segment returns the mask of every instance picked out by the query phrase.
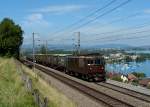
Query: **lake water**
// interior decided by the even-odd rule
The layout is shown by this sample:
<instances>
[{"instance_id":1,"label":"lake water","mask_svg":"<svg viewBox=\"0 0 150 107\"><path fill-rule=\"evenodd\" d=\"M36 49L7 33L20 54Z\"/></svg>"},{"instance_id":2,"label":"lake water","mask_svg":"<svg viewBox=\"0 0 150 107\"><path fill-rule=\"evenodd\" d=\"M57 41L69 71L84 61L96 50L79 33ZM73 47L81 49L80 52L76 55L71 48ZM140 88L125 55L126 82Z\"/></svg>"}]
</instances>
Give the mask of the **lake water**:
<instances>
[{"instance_id":1,"label":"lake water","mask_svg":"<svg viewBox=\"0 0 150 107\"><path fill-rule=\"evenodd\" d=\"M138 53L136 54L141 53L150 54L150 50L138 50L134 51L133 50L129 51L125 51L128 53Z\"/></svg>"},{"instance_id":2,"label":"lake water","mask_svg":"<svg viewBox=\"0 0 150 107\"><path fill-rule=\"evenodd\" d=\"M137 63L136 62L124 63L116 64L118 63L112 64L106 64L106 70L109 71L121 72L122 73L127 74L131 72L144 72L148 78L149 76L150 78L150 60L146 60L145 62Z\"/></svg>"}]
</instances>

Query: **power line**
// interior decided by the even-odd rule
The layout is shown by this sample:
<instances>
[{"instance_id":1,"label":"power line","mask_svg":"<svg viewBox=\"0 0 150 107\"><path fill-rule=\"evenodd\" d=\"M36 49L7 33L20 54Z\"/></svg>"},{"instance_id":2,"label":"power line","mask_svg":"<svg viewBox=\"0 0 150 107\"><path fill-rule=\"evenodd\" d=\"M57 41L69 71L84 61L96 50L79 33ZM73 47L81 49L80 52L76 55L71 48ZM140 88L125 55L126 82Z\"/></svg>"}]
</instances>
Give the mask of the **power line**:
<instances>
[{"instance_id":1,"label":"power line","mask_svg":"<svg viewBox=\"0 0 150 107\"><path fill-rule=\"evenodd\" d=\"M121 38L116 38L115 40L115 38L111 40L107 40L110 41L115 41L125 39L125 40L130 39L128 40L133 39L144 39L148 37L150 37L149 35L146 35L142 36L138 37L140 36L129 37Z\"/></svg>"},{"instance_id":2,"label":"power line","mask_svg":"<svg viewBox=\"0 0 150 107\"><path fill-rule=\"evenodd\" d=\"M149 35L143 35L145 36L140 36L128 37L120 38L116 38L109 40L105 40L105 42L109 42L121 40L127 40L140 39L145 39L150 37ZM96 39L96 41L97 41L97 40ZM91 42L91 41L90 40L90 42ZM103 42L104 42L104 41L103 40Z\"/></svg>"},{"instance_id":3,"label":"power line","mask_svg":"<svg viewBox=\"0 0 150 107\"><path fill-rule=\"evenodd\" d=\"M83 26L84 26L94 21L99 18L104 16L112 12L126 4L130 2L132 0L128 0L124 2L123 2L115 7L107 11L100 15L89 21L79 26L74 29L75 30L82 27ZM73 29L72 30L73 32ZM70 30L70 32L71 32L71 31Z\"/></svg>"},{"instance_id":4,"label":"power line","mask_svg":"<svg viewBox=\"0 0 150 107\"><path fill-rule=\"evenodd\" d=\"M116 20L111 21L105 24L103 24L99 27L96 29L98 29L105 26L118 22L120 22L124 20L126 20L137 16L142 13L137 12L139 13L135 13L125 17L121 18L120 18Z\"/></svg>"},{"instance_id":5,"label":"power line","mask_svg":"<svg viewBox=\"0 0 150 107\"><path fill-rule=\"evenodd\" d=\"M149 26L150 21L147 21L147 22L140 24L134 25L136 26L131 26L126 28L122 28L117 30L106 32L104 32L96 34L88 34L82 33L82 35L90 36L99 35L103 35L115 33L126 32L126 31L135 30L141 28L143 28ZM144 31L140 31L136 32L132 33L126 33L129 34L134 34L135 33L135 34L144 32L148 32L149 30L148 31L146 30ZM105 36L107 37L103 37L106 38L110 37L112 36ZM117 36L115 35L113 36L112 37L113 37ZM63 40L61 38L58 39ZM103 39L102 37L101 39ZM68 40L70 40L69 38ZM120 35L120 34L119 33L119 35ZM121 35L122 35L122 34L121 33ZM66 38L66 40L67 40L67 39Z\"/></svg>"},{"instance_id":6,"label":"power line","mask_svg":"<svg viewBox=\"0 0 150 107\"><path fill-rule=\"evenodd\" d=\"M128 33L115 35L108 36L100 38L96 38L93 40L98 39L96 40L103 39L109 39L120 36L121 35L126 35L133 34L137 34L141 33L150 32L150 29L142 31L140 31ZM85 42L87 41L83 41L81 42ZM90 39L90 41L91 41L91 40Z\"/></svg>"},{"instance_id":7,"label":"power line","mask_svg":"<svg viewBox=\"0 0 150 107\"><path fill-rule=\"evenodd\" d=\"M86 16L75 22L70 25L69 25L66 27L59 30L55 32L54 33L55 36L57 32L58 33L62 32L66 29L69 29L75 25L78 25L76 24L80 23L90 17L104 9L108 7L112 4L118 0L112 0L112 1L107 3L107 4L100 8L99 8L93 12Z\"/></svg>"},{"instance_id":8,"label":"power line","mask_svg":"<svg viewBox=\"0 0 150 107\"><path fill-rule=\"evenodd\" d=\"M132 0L128 0L115 7L108 11L107 11L104 13L96 17L92 20L91 20L86 23L82 24L82 26L81 25L78 27L81 27L87 24L92 23L90 22L94 21L99 18L103 16L112 12L120 7L121 7L126 4L130 2ZM140 13L138 13L130 15L125 18L122 18L109 23L109 24L112 23L116 22L120 20L121 21L123 19L125 19L136 16Z\"/></svg>"},{"instance_id":9,"label":"power line","mask_svg":"<svg viewBox=\"0 0 150 107\"><path fill-rule=\"evenodd\" d=\"M125 28L123 28L112 31L105 32L93 34L91 33L92 34L87 33L89 34L82 33L82 35L87 35L85 36L91 35L89 36L94 35L102 35L109 34L122 32L126 32L126 30L132 30L142 28L149 26L150 26L149 23L150 25L150 21L147 21L147 22L140 24L134 25L136 26L132 26ZM73 40L69 38L66 39L62 38L59 40ZM24 38L25 41L33 39L31 38ZM54 41L56 39L50 39L52 40L48 40L50 41ZM39 38L34 38L37 39L39 40ZM43 41L45 41L44 39ZM40 40L41 42L41 39Z\"/></svg>"},{"instance_id":10,"label":"power line","mask_svg":"<svg viewBox=\"0 0 150 107\"><path fill-rule=\"evenodd\" d=\"M106 15L110 13L123 6L131 1L132 0L128 0L126 1L111 9L98 16L93 19L92 19L89 21L73 29L75 30L87 25L88 24Z\"/></svg>"},{"instance_id":11,"label":"power line","mask_svg":"<svg viewBox=\"0 0 150 107\"><path fill-rule=\"evenodd\" d=\"M147 21L146 23L138 25L125 28L122 28L117 30L106 32L99 33L95 34L87 34L90 35L99 35L110 34L114 33L118 32L116 33L127 30L132 30L141 28L149 26L149 23ZM149 20L149 22L150 22L150 21Z\"/></svg>"}]
</instances>

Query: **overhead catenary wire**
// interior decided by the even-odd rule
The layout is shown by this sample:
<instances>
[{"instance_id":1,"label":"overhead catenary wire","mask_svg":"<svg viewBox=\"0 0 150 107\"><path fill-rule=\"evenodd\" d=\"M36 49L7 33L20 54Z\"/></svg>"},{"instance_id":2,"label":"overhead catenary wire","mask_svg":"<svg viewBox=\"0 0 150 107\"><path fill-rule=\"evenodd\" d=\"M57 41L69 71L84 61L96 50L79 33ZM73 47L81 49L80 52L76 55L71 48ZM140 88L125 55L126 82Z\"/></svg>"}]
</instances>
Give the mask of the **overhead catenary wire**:
<instances>
[{"instance_id":1,"label":"overhead catenary wire","mask_svg":"<svg viewBox=\"0 0 150 107\"><path fill-rule=\"evenodd\" d=\"M147 21L147 22L133 26L128 27L124 28L121 28L116 30L105 32L93 34L93 33L87 35L99 35L109 34L116 33L129 31L137 29L146 27L150 26L150 21ZM86 35L88 34L84 34Z\"/></svg>"},{"instance_id":2,"label":"overhead catenary wire","mask_svg":"<svg viewBox=\"0 0 150 107\"><path fill-rule=\"evenodd\" d=\"M86 16L71 24L59 30L55 31L52 35L54 34L55 35L64 31L65 30L67 30L71 28L72 27L76 26L76 25L81 23L81 22L86 20L88 18L103 10L111 5L118 0L113 0L109 2L100 8L97 9L91 13Z\"/></svg>"},{"instance_id":3,"label":"overhead catenary wire","mask_svg":"<svg viewBox=\"0 0 150 107\"><path fill-rule=\"evenodd\" d=\"M114 38L120 36L121 37L121 35L140 34L140 33L146 33L146 32L150 32L150 29L147 30L143 30L144 31L130 32L130 33L125 33L126 34L110 35L110 36L106 36L106 37L97 37L98 38L90 39L91 42L91 41L96 39L96 40L100 40L101 39L101 40L104 40L104 39L111 39L111 38ZM86 40L81 42L88 42ZM89 40L88 40L89 41Z\"/></svg>"},{"instance_id":4,"label":"overhead catenary wire","mask_svg":"<svg viewBox=\"0 0 150 107\"><path fill-rule=\"evenodd\" d=\"M100 18L110 13L123 6L133 0L125 0L127 1L123 2L120 4L111 9L109 9L109 10L105 12L100 15L99 15L96 17L87 22L82 24L77 27L76 27L73 29L71 29L71 27L69 32L71 32L78 29L79 28L80 28L98 19L99 18Z\"/></svg>"},{"instance_id":5,"label":"overhead catenary wire","mask_svg":"<svg viewBox=\"0 0 150 107\"><path fill-rule=\"evenodd\" d=\"M141 24L136 24L136 25L123 28L117 29L118 30L109 31L100 33L92 34L94 33L88 34L90 33L87 34L82 32L82 36L83 35L89 36L88 35L90 36L93 35L91 36L96 35L104 35L108 34L117 33L129 31L138 29L150 26L150 21L147 21ZM58 38L60 39L56 38L58 39L54 38L48 41L56 41L60 40L58 41L65 40L73 40L69 38L64 39L66 38ZM30 38L26 39L24 40L31 40L31 38L29 39Z\"/></svg>"},{"instance_id":6,"label":"overhead catenary wire","mask_svg":"<svg viewBox=\"0 0 150 107\"><path fill-rule=\"evenodd\" d=\"M138 36L128 37L120 38L116 38L109 40L106 41L116 41L124 39L125 40L138 39L142 39L149 38L150 36L148 35L144 35L142 36Z\"/></svg>"},{"instance_id":7,"label":"overhead catenary wire","mask_svg":"<svg viewBox=\"0 0 150 107\"><path fill-rule=\"evenodd\" d=\"M95 20L95 19L96 18L96 19L108 14L109 13L110 13L117 9L130 2L132 0L128 0L124 2L123 2L110 10L105 12L102 14L96 17L95 16L94 20L90 20L90 22ZM136 15L142 14L138 12L138 13L133 14L128 16L125 18L121 18L117 20L113 21L109 23L108 24L112 23L123 20L133 17L138 16ZM88 22L89 24L89 21ZM64 39L64 36L63 37Z\"/></svg>"},{"instance_id":8,"label":"overhead catenary wire","mask_svg":"<svg viewBox=\"0 0 150 107\"><path fill-rule=\"evenodd\" d=\"M132 0L128 0L124 2L123 2L115 7L105 12L100 15L99 15L96 17L83 24L82 24L79 26L73 29L74 30L78 30L78 29L87 25L92 22L93 22L98 19L110 13L123 6L130 2Z\"/></svg>"},{"instance_id":9,"label":"overhead catenary wire","mask_svg":"<svg viewBox=\"0 0 150 107\"><path fill-rule=\"evenodd\" d=\"M116 35L113 35L105 37L99 38L95 38L95 40L91 40L91 39L87 41L81 41L84 42L88 42L89 41L90 42L100 40L100 39L104 41L111 41L110 39L113 37L113 40L115 40L115 37L123 35L125 35L134 34L142 33L149 32L150 30L143 30L145 31L141 31L128 33ZM144 27L145 26L145 22L144 24L142 24L139 26L135 26L135 28ZM73 40L71 39L61 39L61 41L64 40ZM124 37L124 36L123 36L122 40ZM120 38L119 40L121 40ZM146 23L147 23L147 22L146 21ZM130 26L130 28L131 28L131 27ZM125 37L125 38L126 38L127 37ZM108 39L109 39L110 40L108 40ZM60 40L59 39L59 41L60 41Z\"/></svg>"},{"instance_id":10,"label":"overhead catenary wire","mask_svg":"<svg viewBox=\"0 0 150 107\"><path fill-rule=\"evenodd\" d=\"M123 6L133 0L125 0L127 1L123 2L120 4L111 9L109 9L109 10L105 12L100 15L99 15L93 19L92 19L89 21L79 26L74 29L70 30L71 33L73 30L77 30L77 29L82 27L98 19L99 18L100 18L110 13Z\"/></svg>"},{"instance_id":11,"label":"overhead catenary wire","mask_svg":"<svg viewBox=\"0 0 150 107\"><path fill-rule=\"evenodd\" d=\"M133 34L131 35L143 33L150 32L150 29L142 31L128 33L115 35L108 36L99 38L99 37L96 38L92 40L93 39L87 40L85 40L81 42L86 42L91 41L89 42L94 41L97 40L95 41L100 40L105 40L114 39L115 37L119 38L120 35L120 38L125 37L128 35L129 35ZM123 35L125 36L122 36Z\"/></svg>"},{"instance_id":12,"label":"overhead catenary wire","mask_svg":"<svg viewBox=\"0 0 150 107\"><path fill-rule=\"evenodd\" d=\"M138 26L134 27L134 29L140 28L146 26L144 25L140 25L142 26ZM114 31L110 32L112 31L108 32L104 32L104 34L109 33L115 33L119 30L116 31ZM126 29L129 29L130 30L131 27L132 28L131 26L130 28L127 28L123 29L125 28L119 29L123 31ZM115 23L115 21L113 21L111 22L106 24L110 24ZM129 33L132 34L137 34L139 32L132 32L134 33ZM145 31L140 31L141 33ZM122 19L118 19L118 21L120 20ZM112 36L112 37L116 37L114 36L116 35ZM113 39L117 39L119 38L115 38ZM100 33L101 34L96 34L98 35L102 34ZM130 1L132 0L127 0ZM121 18L124 19L126 18ZM125 38L127 38L126 36ZM127 1L126 0L126 2L127 2ZM136 14L135 13L135 15L136 15ZM131 14L131 16L132 16L132 15ZM133 16L134 16L134 15L133 14ZM128 16L127 15L127 17L128 17ZM117 20L116 21L117 23ZM129 37L128 36L128 38L129 38ZM110 37L110 39L111 39L111 38ZM65 39L64 38L64 40L65 40ZM67 40L67 39L66 38L66 40Z\"/></svg>"},{"instance_id":13,"label":"overhead catenary wire","mask_svg":"<svg viewBox=\"0 0 150 107\"><path fill-rule=\"evenodd\" d=\"M92 34L86 34L82 32L82 35L85 35L87 37L88 36L92 36L92 38L95 34L95 36L102 35L108 35L105 37L100 37L100 39L108 38L117 36L122 35L126 35L124 34L117 34L121 32L125 32L135 30L140 30L142 28L150 26L150 24L149 26L150 21L146 21L146 22L141 24L137 24L137 25L124 28L119 29L112 31L105 32L94 34L90 33ZM135 34L133 33L137 34L138 33L149 32L149 30L145 30L143 31L139 31L126 33L127 35L130 34ZM66 40L71 40L69 39L59 38L59 41L63 40L61 39ZM113 33L118 33L116 34L114 35L111 34L115 34ZM109 36L110 35L112 36Z\"/></svg>"},{"instance_id":14,"label":"overhead catenary wire","mask_svg":"<svg viewBox=\"0 0 150 107\"><path fill-rule=\"evenodd\" d=\"M92 42L91 43L94 41L104 41L102 42L106 41L110 41L123 40L129 38L133 38L137 39L143 37L145 37L145 36L140 36L142 35L137 36L125 35L127 36L123 36L115 38L109 38L111 37L107 38L96 38L92 40L91 39L86 41L82 41L82 43ZM144 33L144 31L142 32L137 32L131 34ZM148 37L150 37L149 35L146 35L147 38ZM147 30L146 32L148 32ZM150 30L149 29L149 31L150 31Z\"/></svg>"}]
</instances>

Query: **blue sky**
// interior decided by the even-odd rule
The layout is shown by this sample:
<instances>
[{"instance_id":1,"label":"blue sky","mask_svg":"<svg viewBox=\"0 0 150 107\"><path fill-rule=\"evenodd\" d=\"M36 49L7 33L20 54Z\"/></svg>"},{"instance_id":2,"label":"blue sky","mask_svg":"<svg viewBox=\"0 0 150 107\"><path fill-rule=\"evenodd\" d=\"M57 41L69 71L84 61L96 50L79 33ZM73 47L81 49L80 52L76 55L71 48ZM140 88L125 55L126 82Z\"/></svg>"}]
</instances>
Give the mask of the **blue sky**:
<instances>
[{"instance_id":1,"label":"blue sky","mask_svg":"<svg viewBox=\"0 0 150 107\"><path fill-rule=\"evenodd\" d=\"M141 36L150 35L150 31L138 34L131 34L133 33L143 31L150 30L150 26L148 26L138 29L133 29L124 30L118 33L118 32L106 34L102 34L100 33L115 31L122 29L139 25L146 23L147 24L148 20L150 25L150 0L132 0L127 4L108 14L96 20L89 24L78 29L68 28L59 33L58 31L71 24L83 18L91 13L97 9L105 5L112 0L42 0L4 0L0 2L0 19L1 21L4 17L8 17L14 20L16 23L21 25L25 33L24 36L24 44L28 44L32 42L31 37L32 39L32 32L38 33L37 38L44 40L49 40L49 44L61 44L62 42L65 44L71 44L76 42L76 33L74 32L81 31L81 45L86 45L109 44L124 44L140 46L141 45L150 45L149 40L150 42L150 37L145 37L138 39L123 39L126 38ZM88 21L118 5L127 0L117 0L114 3L104 10L99 12L96 14L79 23L79 25ZM133 17L126 18L131 15ZM114 21L121 19L121 21ZM79 27L77 25L73 27ZM115 36L113 38L109 36ZM104 37L106 39L100 39ZM120 38L117 41L116 38ZM71 39L75 39L74 41Z\"/></svg>"}]
</instances>

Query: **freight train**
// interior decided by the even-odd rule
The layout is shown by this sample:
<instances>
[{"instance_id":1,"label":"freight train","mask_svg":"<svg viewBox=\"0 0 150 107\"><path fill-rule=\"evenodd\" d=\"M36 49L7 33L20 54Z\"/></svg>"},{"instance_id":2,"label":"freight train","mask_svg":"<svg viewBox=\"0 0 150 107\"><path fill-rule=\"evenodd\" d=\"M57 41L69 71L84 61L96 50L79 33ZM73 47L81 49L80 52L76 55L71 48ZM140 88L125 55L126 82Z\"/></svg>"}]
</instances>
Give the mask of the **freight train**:
<instances>
[{"instance_id":1,"label":"freight train","mask_svg":"<svg viewBox=\"0 0 150 107\"><path fill-rule=\"evenodd\" d=\"M83 79L89 81L105 81L106 76L104 75L106 74L105 69L105 61L103 57L94 55L85 55L75 56L63 54L46 54L48 55L42 54L35 54L35 59L36 63L38 63L52 68L61 71L65 72L67 74L75 76ZM32 56L28 56L27 59L33 61Z\"/></svg>"}]
</instances>

